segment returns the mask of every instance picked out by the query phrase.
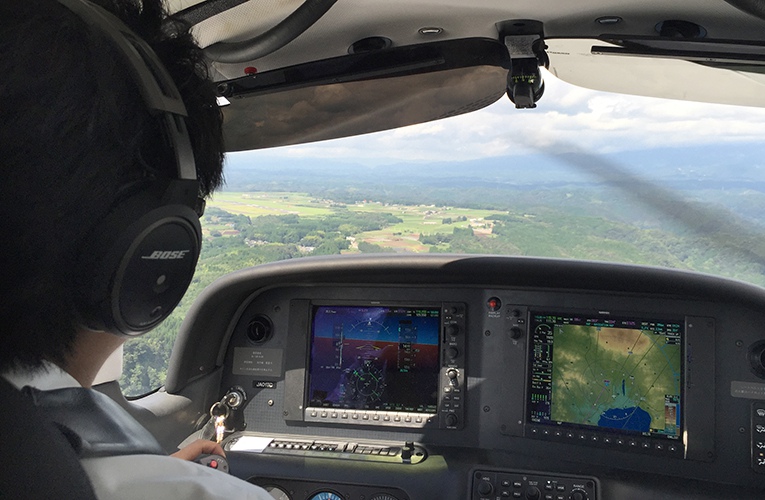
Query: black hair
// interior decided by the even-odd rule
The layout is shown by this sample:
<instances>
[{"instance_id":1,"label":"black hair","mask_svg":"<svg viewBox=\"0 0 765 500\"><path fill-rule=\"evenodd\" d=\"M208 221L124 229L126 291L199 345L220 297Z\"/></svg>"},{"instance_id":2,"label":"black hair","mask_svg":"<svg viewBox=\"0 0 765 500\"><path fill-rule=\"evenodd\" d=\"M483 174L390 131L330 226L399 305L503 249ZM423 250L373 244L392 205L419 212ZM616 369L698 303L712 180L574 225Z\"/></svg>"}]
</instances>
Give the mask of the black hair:
<instances>
[{"instance_id":1,"label":"black hair","mask_svg":"<svg viewBox=\"0 0 765 500\"><path fill-rule=\"evenodd\" d=\"M18 368L37 368L47 359L62 365L75 338L78 327L73 274L76 261L91 228L106 215L124 187L149 175L174 175L175 165L160 132L158 122L149 114L118 53L102 32L92 29L55 0L1 0L0 5L0 164L3 170L0 185L0 218L3 222L0 282L0 372ZM96 0L92 2L112 12L151 46L174 79L189 113L187 123L196 163L201 196L207 196L222 183L223 141L214 85L208 77L205 61L187 26L168 17L160 0Z\"/></svg>"}]
</instances>

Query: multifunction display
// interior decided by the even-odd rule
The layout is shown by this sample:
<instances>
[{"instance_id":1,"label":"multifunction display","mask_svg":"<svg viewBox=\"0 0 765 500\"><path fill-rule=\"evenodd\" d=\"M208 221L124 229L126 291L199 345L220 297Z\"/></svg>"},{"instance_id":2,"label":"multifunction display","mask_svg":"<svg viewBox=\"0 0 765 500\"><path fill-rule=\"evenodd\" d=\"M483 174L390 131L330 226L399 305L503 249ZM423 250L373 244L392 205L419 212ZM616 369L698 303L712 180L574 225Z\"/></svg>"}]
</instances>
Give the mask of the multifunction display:
<instances>
[{"instance_id":1,"label":"multifunction display","mask_svg":"<svg viewBox=\"0 0 765 500\"><path fill-rule=\"evenodd\" d=\"M585 314L530 312L529 379L527 406L528 423L554 426L566 430L588 429L630 436L678 440L682 434L682 379L683 321L644 319Z\"/></svg>"},{"instance_id":2,"label":"multifunction display","mask_svg":"<svg viewBox=\"0 0 765 500\"><path fill-rule=\"evenodd\" d=\"M401 412L409 414L435 414L438 409L439 397L441 309L437 307L360 306L335 306L313 305L307 398L308 408L335 410L369 410L363 414L367 419L372 412Z\"/></svg>"}]
</instances>

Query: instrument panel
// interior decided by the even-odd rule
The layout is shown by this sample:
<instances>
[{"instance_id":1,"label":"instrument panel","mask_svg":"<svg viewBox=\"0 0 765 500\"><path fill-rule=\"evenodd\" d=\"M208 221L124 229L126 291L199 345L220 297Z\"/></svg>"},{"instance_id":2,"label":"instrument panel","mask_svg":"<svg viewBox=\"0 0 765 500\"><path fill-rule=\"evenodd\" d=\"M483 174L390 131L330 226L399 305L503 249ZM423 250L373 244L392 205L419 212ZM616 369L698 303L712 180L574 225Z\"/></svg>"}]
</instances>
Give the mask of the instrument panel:
<instances>
[{"instance_id":1,"label":"instrument panel","mask_svg":"<svg viewBox=\"0 0 765 500\"><path fill-rule=\"evenodd\" d=\"M504 258L487 260L454 256L407 260L412 272L394 270L385 276L386 259L337 259L296 273L289 263L263 275L238 276L236 286L221 285L217 300L238 299L219 350L220 393L235 387L247 394L237 427L224 442L235 474L266 487L279 499L302 500L320 498L399 500L438 498L502 499L573 499L654 497L700 498L735 495L756 498L765 486L765 440L760 438L765 382L761 373L765 295L753 287L699 275L647 268ZM458 265L458 271L444 275L444 263Z\"/></svg>"}]
</instances>

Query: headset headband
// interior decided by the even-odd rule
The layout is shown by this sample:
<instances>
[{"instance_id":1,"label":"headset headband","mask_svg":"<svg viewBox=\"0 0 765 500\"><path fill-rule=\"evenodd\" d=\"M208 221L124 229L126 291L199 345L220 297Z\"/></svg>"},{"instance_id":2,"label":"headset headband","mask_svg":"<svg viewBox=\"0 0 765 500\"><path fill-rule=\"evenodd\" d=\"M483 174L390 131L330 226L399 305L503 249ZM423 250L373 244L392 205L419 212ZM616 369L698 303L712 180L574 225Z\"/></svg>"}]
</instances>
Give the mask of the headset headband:
<instances>
[{"instance_id":1,"label":"headset headband","mask_svg":"<svg viewBox=\"0 0 765 500\"><path fill-rule=\"evenodd\" d=\"M151 48L119 19L104 9L85 0L58 0L59 3L80 17L83 21L108 35L114 46L124 57L130 74L134 80L150 113L157 115L162 113L168 142L174 151L179 180L197 180L193 152L183 117L187 117L187 112L178 90L172 78Z\"/></svg>"}]
</instances>

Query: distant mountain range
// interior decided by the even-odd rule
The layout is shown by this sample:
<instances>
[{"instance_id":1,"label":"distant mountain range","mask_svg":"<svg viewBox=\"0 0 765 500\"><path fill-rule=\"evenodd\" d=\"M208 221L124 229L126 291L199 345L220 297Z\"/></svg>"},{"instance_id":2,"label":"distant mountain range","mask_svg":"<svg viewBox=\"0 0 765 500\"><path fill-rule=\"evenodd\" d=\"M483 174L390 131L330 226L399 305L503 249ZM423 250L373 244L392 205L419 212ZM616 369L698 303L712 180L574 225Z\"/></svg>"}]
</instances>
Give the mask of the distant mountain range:
<instances>
[{"instance_id":1,"label":"distant mountain range","mask_svg":"<svg viewBox=\"0 0 765 500\"><path fill-rule=\"evenodd\" d=\"M469 161L399 162L373 166L365 165L363 161L327 159L290 158L265 151L252 153L238 153L228 158L226 170L227 188L233 190L260 182L311 181L320 183L322 179L333 184L340 182L350 185L383 185L418 184L425 182L432 187L461 185L480 186L552 187L570 184L598 184L603 181L572 165L573 154L532 154L483 158ZM661 182L664 187L686 189L715 188L747 188L765 191L765 138L763 144L743 143L680 148L660 148L603 155L593 160L601 163L606 162L651 182Z\"/></svg>"}]
</instances>

